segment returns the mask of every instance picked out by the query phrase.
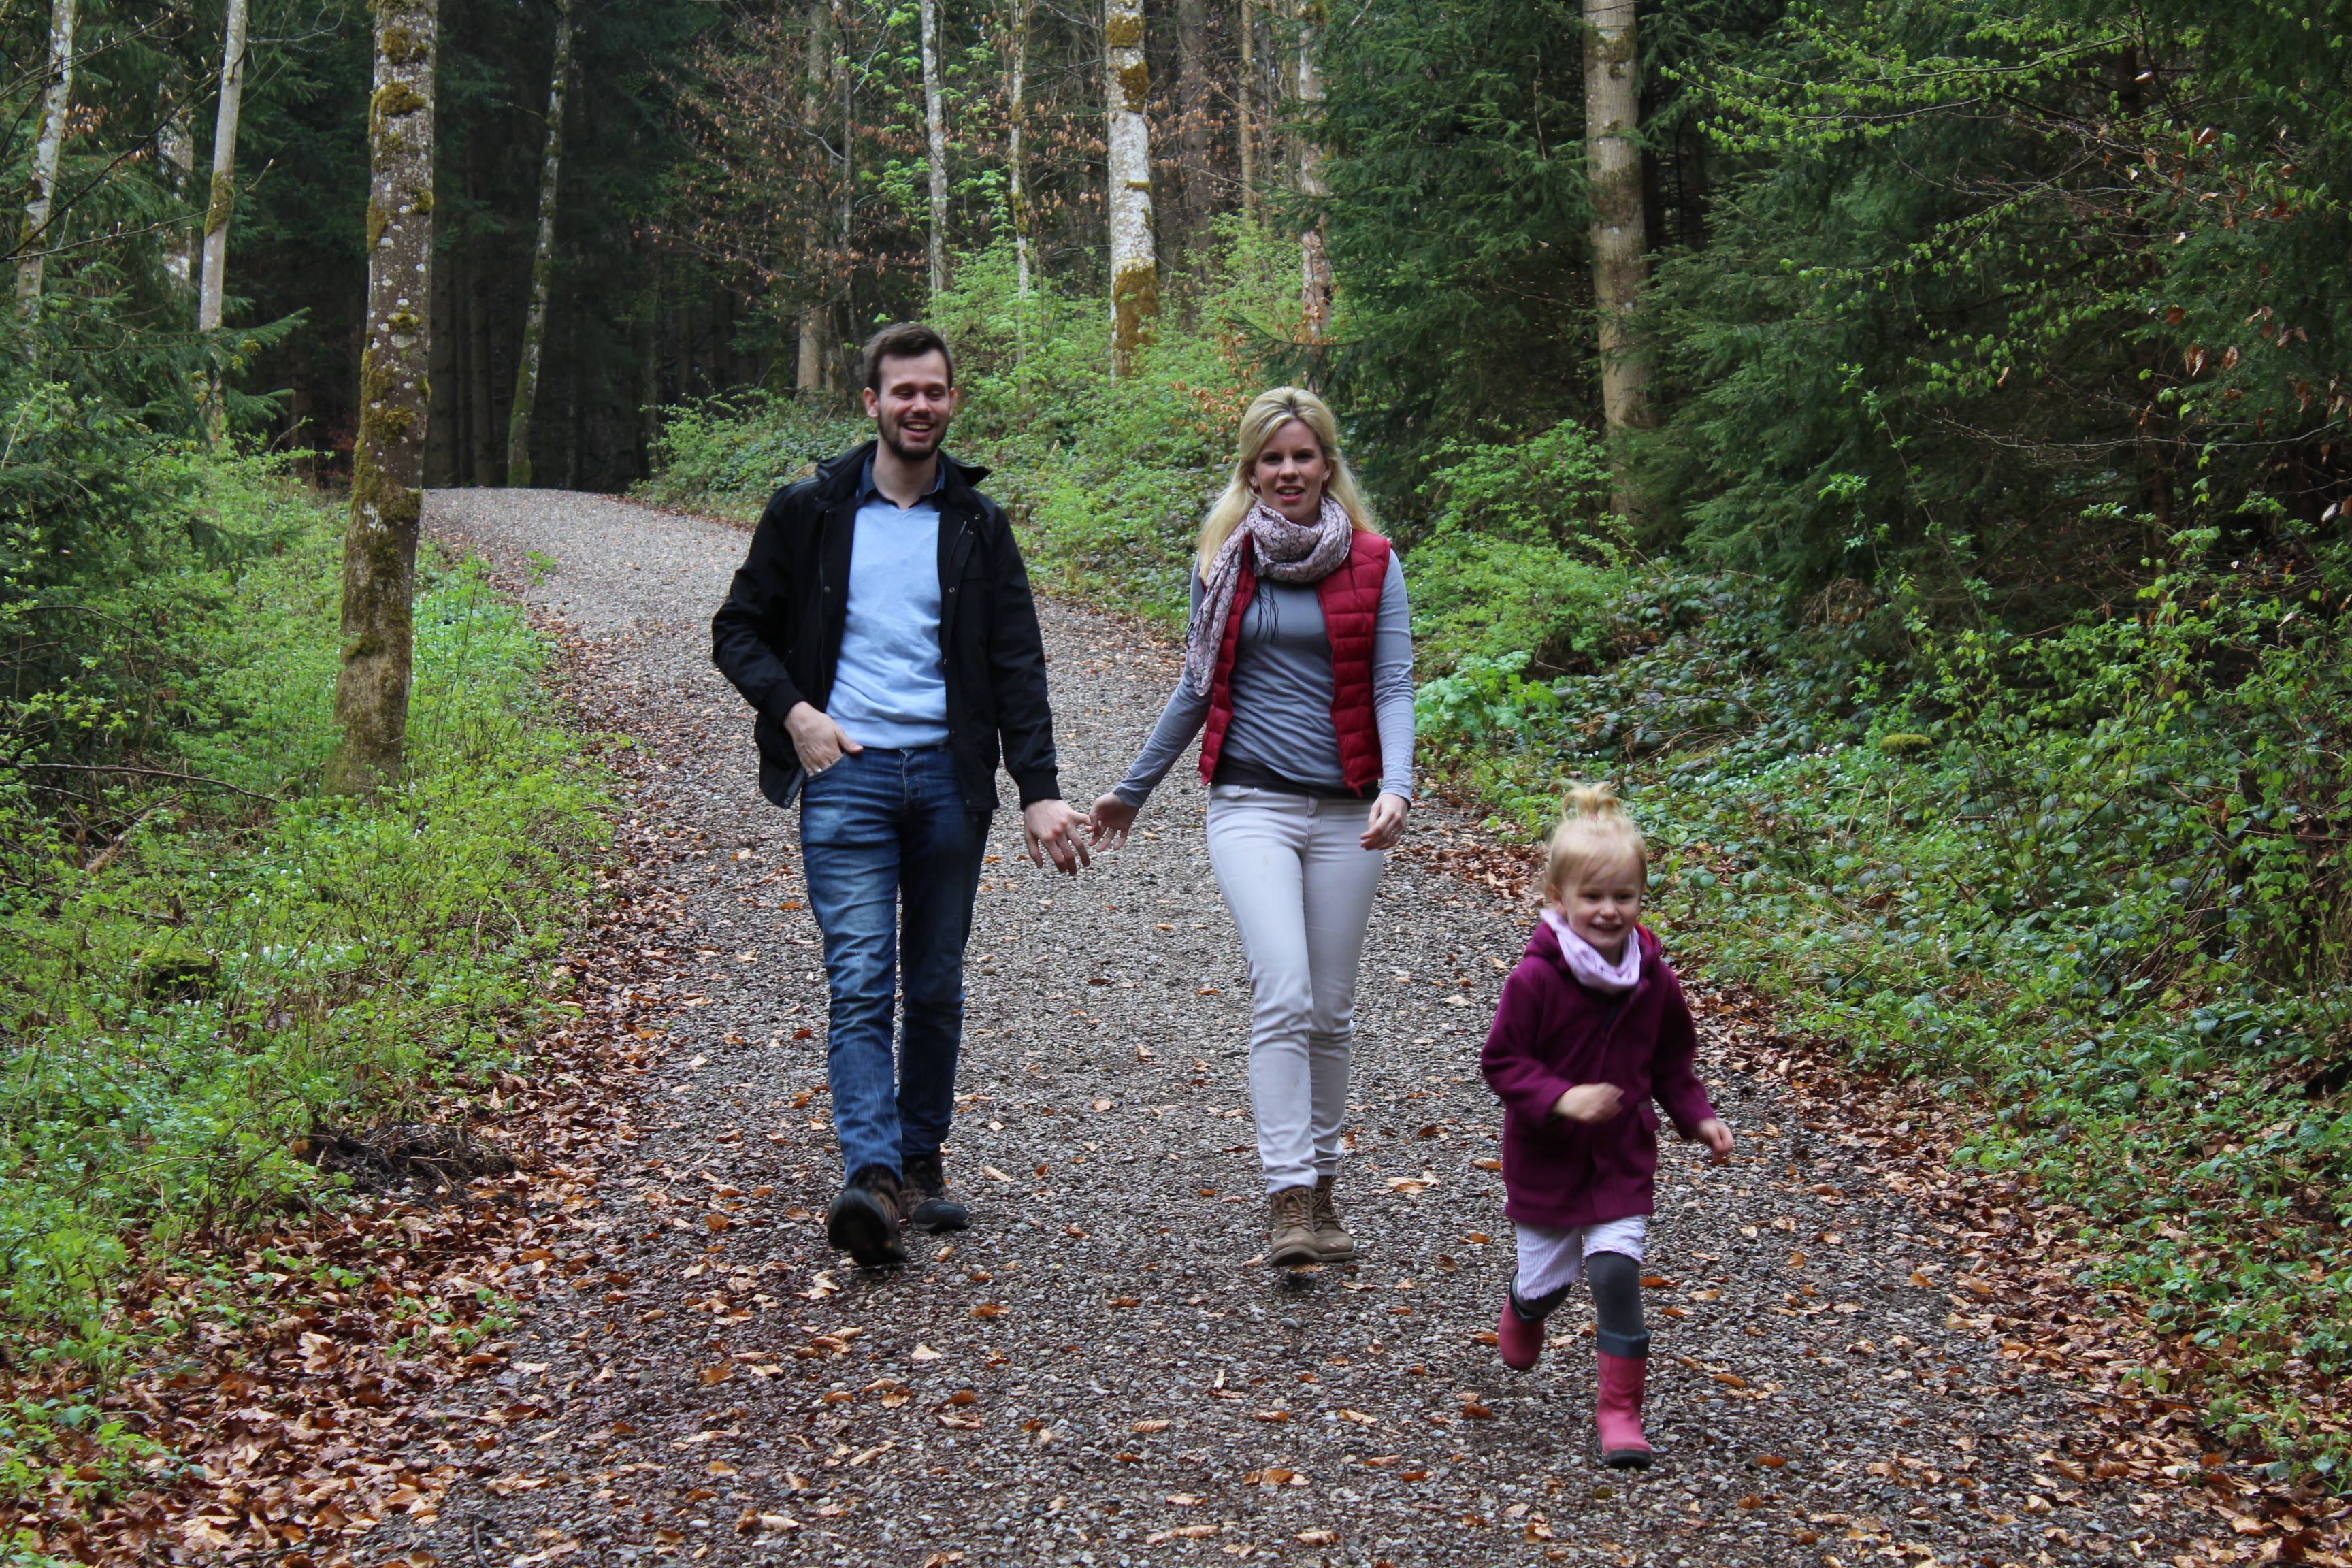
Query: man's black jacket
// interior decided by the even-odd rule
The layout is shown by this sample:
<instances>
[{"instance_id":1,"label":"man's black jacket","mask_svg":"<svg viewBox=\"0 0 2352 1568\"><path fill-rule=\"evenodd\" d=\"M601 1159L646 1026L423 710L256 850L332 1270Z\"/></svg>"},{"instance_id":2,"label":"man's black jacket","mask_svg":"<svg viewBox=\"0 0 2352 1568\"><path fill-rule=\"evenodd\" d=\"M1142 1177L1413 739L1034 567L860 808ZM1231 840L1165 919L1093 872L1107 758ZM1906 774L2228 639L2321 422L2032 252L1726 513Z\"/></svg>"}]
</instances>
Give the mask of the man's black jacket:
<instances>
[{"instance_id":1,"label":"man's black jacket","mask_svg":"<svg viewBox=\"0 0 2352 1568\"><path fill-rule=\"evenodd\" d=\"M994 782L1000 753L1024 805L1059 795L1042 638L1024 563L1003 509L973 488L988 472L941 455L945 479L937 498L941 643L950 742L967 811L982 814L998 805ZM877 446L872 441L823 463L814 477L779 490L764 510L745 561L713 621L713 661L755 710L761 793L779 808L793 803L803 776L784 718L803 700L824 710L835 681L845 626L859 479Z\"/></svg>"}]
</instances>

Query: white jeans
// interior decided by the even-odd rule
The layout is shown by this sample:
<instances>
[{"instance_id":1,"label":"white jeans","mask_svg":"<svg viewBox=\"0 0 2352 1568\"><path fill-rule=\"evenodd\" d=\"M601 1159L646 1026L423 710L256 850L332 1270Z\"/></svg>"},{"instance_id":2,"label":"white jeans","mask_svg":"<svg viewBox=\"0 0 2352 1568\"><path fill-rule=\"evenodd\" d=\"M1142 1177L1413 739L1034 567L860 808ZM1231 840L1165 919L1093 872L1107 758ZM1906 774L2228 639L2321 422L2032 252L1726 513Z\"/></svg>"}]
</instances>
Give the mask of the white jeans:
<instances>
[{"instance_id":1,"label":"white jeans","mask_svg":"<svg viewBox=\"0 0 2352 1568\"><path fill-rule=\"evenodd\" d=\"M1212 788L1206 823L1210 857L1249 963L1254 992L1250 1077L1260 1156L1268 1193L1307 1184L1338 1169L1347 1111L1354 994L1368 922L1385 854L1360 847L1371 803L1288 795L1248 786L1222 785Z\"/></svg>"},{"instance_id":2,"label":"white jeans","mask_svg":"<svg viewBox=\"0 0 2352 1568\"><path fill-rule=\"evenodd\" d=\"M1517 1225L1517 1273L1513 1287L1522 1303L1532 1303L1576 1281L1581 1275L1583 1259L1592 1253L1613 1252L1641 1262L1646 1236L1647 1216L1635 1215L1564 1230Z\"/></svg>"}]
</instances>

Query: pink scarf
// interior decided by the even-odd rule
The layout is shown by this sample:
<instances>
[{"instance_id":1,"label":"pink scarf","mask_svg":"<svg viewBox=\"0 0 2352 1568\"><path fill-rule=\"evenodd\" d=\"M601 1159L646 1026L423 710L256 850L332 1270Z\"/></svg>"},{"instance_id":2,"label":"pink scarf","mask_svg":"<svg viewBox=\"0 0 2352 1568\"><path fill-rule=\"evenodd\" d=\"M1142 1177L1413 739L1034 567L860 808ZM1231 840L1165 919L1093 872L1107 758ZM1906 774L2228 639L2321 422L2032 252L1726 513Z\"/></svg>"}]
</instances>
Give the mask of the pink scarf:
<instances>
[{"instance_id":1,"label":"pink scarf","mask_svg":"<svg viewBox=\"0 0 2352 1568\"><path fill-rule=\"evenodd\" d=\"M1639 931L1629 931L1619 961L1613 965L1591 944L1575 932L1559 910L1547 906L1542 912L1543 921L1555 934L1572 977L1590 988L1612 995L1633 991L1640 981L1642 957Z\"/></svg>"},{"instance_id":2,"label":"pink scarf","mask_svg":"<svg viewBox=\"0 0 2352 1568\"><path fill-rule=\"evenodd\" d=\"M1204 595L1187 634L1185 681L1196 693L1208 694L1240 578L1242 549L1253 548L1255 570L1259 576L1285 583L1317 583L1347 562L1352 542L1352 524L1346 510L1327 492L1322 499L1318 521L1307 525L1295 524L1258 500L1220 549L1204 577Z\"/></svg>"}]
</instances>

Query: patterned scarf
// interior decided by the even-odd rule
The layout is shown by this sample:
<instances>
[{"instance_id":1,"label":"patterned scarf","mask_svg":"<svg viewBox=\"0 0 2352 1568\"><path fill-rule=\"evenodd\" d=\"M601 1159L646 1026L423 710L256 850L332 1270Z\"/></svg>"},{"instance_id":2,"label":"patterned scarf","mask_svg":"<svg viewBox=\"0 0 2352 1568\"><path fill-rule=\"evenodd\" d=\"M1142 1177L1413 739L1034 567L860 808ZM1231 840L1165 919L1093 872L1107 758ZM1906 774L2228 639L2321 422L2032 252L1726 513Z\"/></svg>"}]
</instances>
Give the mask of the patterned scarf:
<instances>
[{"instance_id":1,"label":"patterned scarf","mask_svg":"<svg viewBox=\"0 0 2352 1568\"><path fill-rule=\"evenodd\" d=\"M1188 631L1185 679L1196 693L1208 694L1239 583L1244 548L1253 548L1255 574L1281 583L1318 583L1348 561L1353 528L1346 510L1327 492L1322 498L1318 518L1313 524L1294 524L1261 500L1256 501L1216 554L1206 576L1203 601Z\"/></svg>"},{"instance_id":2,"label":"patterned scarf","mask_svg":"<svg viewBox=\"0 0 2352 1568\"><path fill-rule=\"evenodd\" d=\"M1613 965L1591 944L1576 933L1557 910L1548 907L1542 912L1543 921L1555 934L1570 971L1575 979L1591 988L1612 995L1632 992L1640 981L1642 958L1639 931L1629 931L1620 960Z\"/></svg>"}]
</instances>

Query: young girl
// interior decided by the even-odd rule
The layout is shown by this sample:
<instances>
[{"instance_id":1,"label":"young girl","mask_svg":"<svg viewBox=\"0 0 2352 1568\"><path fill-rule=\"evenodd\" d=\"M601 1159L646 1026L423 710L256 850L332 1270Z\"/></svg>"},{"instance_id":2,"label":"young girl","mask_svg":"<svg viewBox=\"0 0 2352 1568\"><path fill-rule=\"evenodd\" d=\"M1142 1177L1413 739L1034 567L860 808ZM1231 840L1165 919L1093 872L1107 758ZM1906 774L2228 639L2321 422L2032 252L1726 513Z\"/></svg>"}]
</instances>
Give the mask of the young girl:
<instances>
[{"instance_id":1,"label":"young girl","mask_svg":"<svg viewBox=\"0 0 2352 1568\"><path fill-rule=\"evenodd\" d=\"M1544 1347L1543 1322L1580 1274L1589 1280L1598 1312L1598 1436L1603 1464L1620 1468L1646 1468L1652 1456L1640 1422L1648 1342L1640 1297L1641 1263L1658 1155L1654 1095L1684 1138L1705 1142L1717 1163L1727 1160L1734 1140L1693 1071L1696 1035L1686 1003L1654 937L1638 923L1647 874L1644 838L1608 787L1575 786L1547 848L1543 918L1506 984L1482 1060L1483 1073L1507 1110L1502 1148L1507 1216L1517 1228L1517 1269L1497 1326L1501 1359L1514 1370L1531 1370Z\"/></svg>"}]
</instances>

